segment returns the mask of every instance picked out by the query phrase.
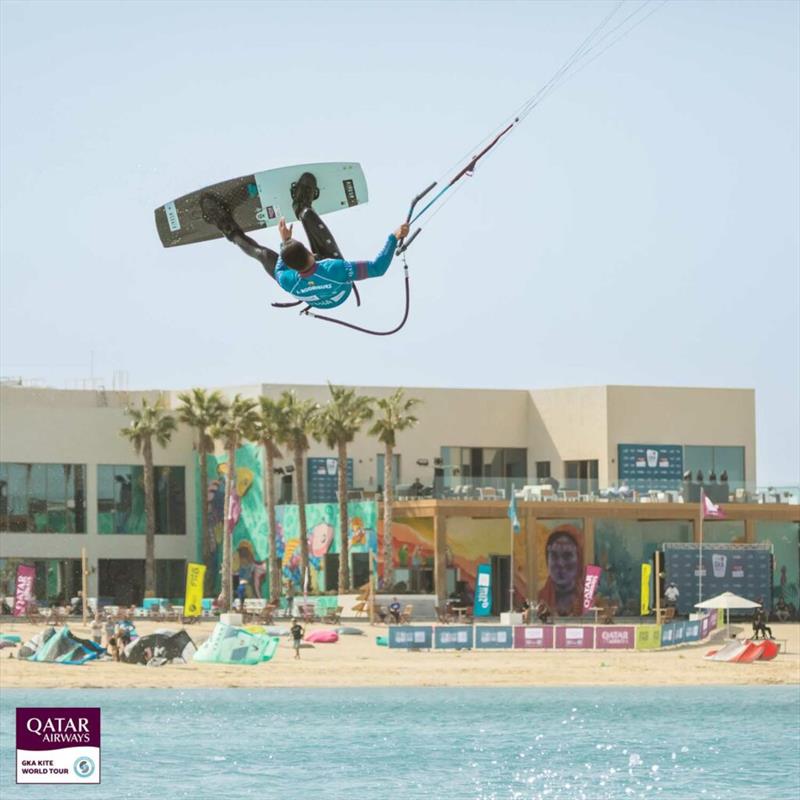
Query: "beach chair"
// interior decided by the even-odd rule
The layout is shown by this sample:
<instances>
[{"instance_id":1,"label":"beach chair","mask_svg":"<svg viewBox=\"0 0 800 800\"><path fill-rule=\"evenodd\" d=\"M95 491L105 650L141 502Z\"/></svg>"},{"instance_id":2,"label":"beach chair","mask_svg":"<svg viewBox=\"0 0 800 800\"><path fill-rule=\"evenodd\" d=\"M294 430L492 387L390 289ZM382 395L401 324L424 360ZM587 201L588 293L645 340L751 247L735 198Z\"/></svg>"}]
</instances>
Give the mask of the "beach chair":
<instances>
[{"instance_id":1,"label":"beach chair","mask_svg":"<svg viewBox=\"0 0 800 800\"><path fill-rule=\"evenodd\" d=\"M410 624L412 619L413 611L413 604L406 604L400 614L400 624Z\"/></svg>"},{"instance_id":2,"label":"beach chair","mask_svg":"<svg viewBox=\"0 0 800 800\"><path fill-rule=\"evenodd\" d=\"M355 614L356 618L362 615L367 615L368 611L368 607L367 602L363 600L359 600L358 602L353 605L351 609Z\"/></svg>"},{"instance_id":3,"label":"beach chair","mask_svg":"<svg viewBox=\"0 0 800 800\"><path fill-rule=\"evenodd\" d=\"M343 610L343 607L338 606L334 607L329 607L323 617L322 622L330 624L339 624L341 620L341 614Z\"/></svg>"},{"instance_id":4,"label":"beach chair","mask_svg":"<svg viewBox=\"0 0 800 800\"><path fill-rule=\"evenodd\" d=\"M33 624L40 625L45 621L45 616L39 608L38 604L34 602L28 602L26 609L26 617L28 621Z\"/></svg>"},{"instance_id":5,"label":"beach chair","mask_svg":"<svg viewBox=\"0 0 800 800\"><path fill-rule=\"evenodd\" d=\"M448 624L452 621L452 617L447 606L434 606L437 617L438 622L444 624Z\"/></svg>"},{"instance_id":6,"label":"beach chair","mask_svg":"<svg viewBox=\"0 0 800 800\"><path fill-rule=\"evenodd\" d=\"M316 610L315 605L310 603L303 604L299 604L300 613L303 621L307 623L312 623L317 621Z\"/></svg>"},{"instance_id":7,"label":"beach chair","mask_svg":"<svg viewBox=\"0 0 800 800\"><path fill-rule=\"evenodd\" d=\"M671 621L674 619L676 610L674 606L670 606L665 608L660 609L660 611L656 616L656 624L663 624Z\"/></svg>"}]
</instances>

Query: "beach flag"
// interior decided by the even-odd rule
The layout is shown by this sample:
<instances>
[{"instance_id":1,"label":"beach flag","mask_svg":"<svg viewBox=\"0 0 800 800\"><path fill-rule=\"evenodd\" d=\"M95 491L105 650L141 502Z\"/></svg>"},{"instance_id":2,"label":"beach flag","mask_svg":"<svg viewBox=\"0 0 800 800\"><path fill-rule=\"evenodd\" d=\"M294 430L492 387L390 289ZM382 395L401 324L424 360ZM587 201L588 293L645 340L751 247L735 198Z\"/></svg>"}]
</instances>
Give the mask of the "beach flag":
<instances>
[{"instance_id":1,"label":"beach flag","mask_svg":"<svg viewBox=\"0 0 800 800\"><path fill-rule=\"evenodd\" d=\"M587 565L585 571L585 576L583 594L583 604L582 609L584 614L594 607L594 603L602 572L602 568L595 565Z\"/></svg>"},{"instance_id":2,"label":"beach flag","mask_svg":"<svg viewBox=\"0 0 800 800\"><path fill-rule=\"evenodd\" d=\"M703 516L704 519L724 519L726 516L719 504L714 504L705 494L701 487L701 500Z\"/></svg>"},{"instance_id":3,"label":"beach flag","mask_svg":"<svg viewBox=\"0 0 800 800\"><path fill-rule=\"evenodd\" d=\"M521 528L517 512L515 488L512 484L510 493L511 495L508 510L508 516L511 522L514 533L519 533Z\"/></svg>"},{"instance_id":4,"label":"beach flag","mask_svg":"<svg viewBox=\"0 0 800 800\"><path fill-rule=\"evenodd\" d=\"M189 562L187 566L185 591L184 616L189 617L199 617L202 612L202 603L204 583L204 579L206 568L204 564Z\"/></svg>"},{"instance_id":5,"label":"beach flag","mask_svg":"<svg viewBox=\"0 0 800 800\"><path fill-rule=\"evenodd\" d=\"M650 563L641 563L641 579L640 602L640 612L641 616L647 616L650 612L650 582L652 567Z\"/></svg>"}]
</instances>

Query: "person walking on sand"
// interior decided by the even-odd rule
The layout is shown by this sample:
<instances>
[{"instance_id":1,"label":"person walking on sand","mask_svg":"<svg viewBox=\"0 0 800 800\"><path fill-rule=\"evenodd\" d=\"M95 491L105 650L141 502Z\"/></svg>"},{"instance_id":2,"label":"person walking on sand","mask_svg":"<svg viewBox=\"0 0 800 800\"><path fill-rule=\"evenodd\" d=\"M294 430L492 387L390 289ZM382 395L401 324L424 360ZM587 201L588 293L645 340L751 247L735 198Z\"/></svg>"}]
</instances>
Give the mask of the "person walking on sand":
<instances>
[{"instance_id":1,"label":"person walking on sand","mask_svg":"<svg viewBox=\"0 0 800 800\"><path fill-rule=\"evenodd\" d=\"M300 659L300 646L303 638L304 632L303 626L299 624L297 618L293 618L291 628L291 632L295 654L294 659Z\"/></svg>"}]
</instances>

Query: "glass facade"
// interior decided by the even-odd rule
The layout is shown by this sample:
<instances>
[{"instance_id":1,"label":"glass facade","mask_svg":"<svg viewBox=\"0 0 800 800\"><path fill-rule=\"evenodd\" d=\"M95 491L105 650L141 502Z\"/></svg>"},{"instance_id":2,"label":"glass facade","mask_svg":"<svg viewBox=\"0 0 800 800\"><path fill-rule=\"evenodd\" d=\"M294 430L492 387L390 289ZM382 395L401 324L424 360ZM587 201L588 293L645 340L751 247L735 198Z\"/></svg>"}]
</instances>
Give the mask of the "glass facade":
<instances>
[{"instance_id":1,"label":"glass facade","mask_svg":"<svg viewBox=\"0 0 800 800\"><path fill-rule=\"evenodd\" d=\"M34 464L2 462L0 466L0 531L46 533L86 533L86 509L85 504L86 466L78 464Z\"/></svg>"},{"instance_id":2,"label":"glass facade","mask_svg":"<svg viewBox=\"0 0 800 800\"><path fill-rule=\"evenodd\" d=\"M598 593L618 607L620 615L638 616L640 611L641 589L641 563L652 563L655 551L664 543L687 543L692 541L693 530L691 522L665 521L636 521L605 519L597 519L595 523L595 563L603 568Z\"/></svg>"},{"instance_id":3,"label":"glass facade","mask_svg":"<svg viewBox=\"0 0 800 800\"><path fill-rule=\"evenodd\" d=\"M81 588L81 559L54 559L10 558L0 560L0 594L3 598L14 597L15 593L17 568L19 564L33 565L35 569L34 598L40 603L55 606L67 605Z\"/></svg>"},{"instance_id":4,"label":"glass facade","mask_svg":"<svg viewBox=\"0 0 800 800\"><path fill-rule=\"evenodd\" d=\"M773 607L780 597L790 607L792 617L796 619L800 603L800 522L779 522L757 521L756 526L756 541L760 543L770 543L773 547Z\"/></svg>"},{"instance_id":5,"label":"glass facade","mask_svg":"<svg viewBox=\"0 0 800 800\"><path fill-rule=\"evenodd\" d=\"M496 478L523 478L527 473L527 450L523 448L481 448L459 447L441 447L441 453L443 485L447 487L471 482L476 483L475 479Z\"/></svg>"},{"instance_id":6,"label":"glass facade","mask_svg":"<svg viewBox=\"0 0 800 800\"><path fill-rule=\"evenodd\" d=\"M376 483L377 491L383 491L385 459L385 453L378 453L376 459ZM400 454L394 453L392 459L392 474L393 488L394 490L401 481L400 458Z\"/></svg>"},{"instance_id":7,"label":"glass facade","mask_svg":"<svg viewBox=\"0 0 800 800\"><path fill-rule=\"evenodd\" d=\"M744 520L734 521L730 520L720 521L713 521L705 520L702 525L703 539L703 543L716 544L733 543L738 544L742 544L746 543L745 524Z\"/></svg>"},{"instance_id":8,"label":"glass facade","mask_svg":"<svg viewBox=\"0 0 800 800\"><path fill-rule=\"evenodd\" d=\"M576 490L583 494L596 493L599 489L599 464L598 460L582 460L578 461L564 461L565 477L563 488L569 490Z\"/></svg>"},{"instance_id":9,"label":"glass facade","mask_svg":"<svg viewBox=\"0 0 800 800\"><path fill-rule=\"evenodd\" d=\"M98 469L98 532L102 534L143 534L146 530L146 517L144 491L144 467L136 465L100 465ZM156 534L182 534L186 533L185 467L155 466L154 471L154 480L156 515Z\"/></svg>"},{"instance_id":10,"label":"glass facade","mask_svg":"<svg viewBox=\"0 0 800 800\"><path fill-rule=\"evenodd\" d=\"M743 487L746 478L745 471L745 448L738 446L694 446L685 445L684 450L684 469L690 471L694 479L700 469L706 482L713 471L719 481L723 472L727 472L728 482L733 488Z\"/></svg>"}]
</instances>

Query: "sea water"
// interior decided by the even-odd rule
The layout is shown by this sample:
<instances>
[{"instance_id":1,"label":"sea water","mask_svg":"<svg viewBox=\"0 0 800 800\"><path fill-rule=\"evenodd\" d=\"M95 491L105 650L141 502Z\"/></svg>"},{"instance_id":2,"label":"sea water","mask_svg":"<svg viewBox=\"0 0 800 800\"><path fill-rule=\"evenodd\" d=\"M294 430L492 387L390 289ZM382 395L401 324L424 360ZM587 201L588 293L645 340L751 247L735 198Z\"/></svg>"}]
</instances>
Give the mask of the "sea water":
<instances>
[{"instance_id":1,"label":"sea water","mask_svg":"<svg viewBox=\"0 0 800 800\"><path fill-rule=\"evenodd\" d=\"M0 798L22 798L231 798L353 800L424 798L428 800L475 800L663 798L693 799L758 798L797 800L800 795L800 687L609 688L452 688L141 690L4 690L0 698ZM102 710L102 782L100 786L15 785L15 708L19 706L100 706Z\"/></svg>"}]
</instances>

